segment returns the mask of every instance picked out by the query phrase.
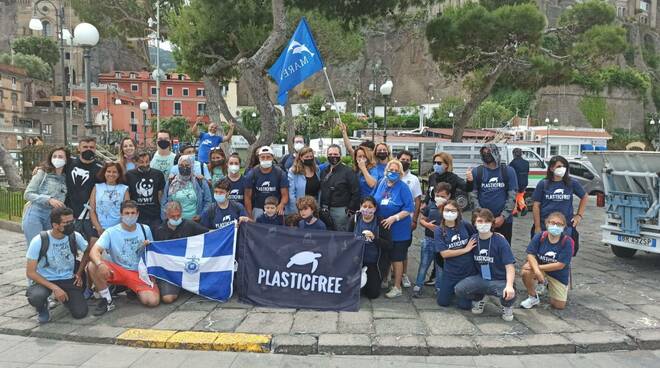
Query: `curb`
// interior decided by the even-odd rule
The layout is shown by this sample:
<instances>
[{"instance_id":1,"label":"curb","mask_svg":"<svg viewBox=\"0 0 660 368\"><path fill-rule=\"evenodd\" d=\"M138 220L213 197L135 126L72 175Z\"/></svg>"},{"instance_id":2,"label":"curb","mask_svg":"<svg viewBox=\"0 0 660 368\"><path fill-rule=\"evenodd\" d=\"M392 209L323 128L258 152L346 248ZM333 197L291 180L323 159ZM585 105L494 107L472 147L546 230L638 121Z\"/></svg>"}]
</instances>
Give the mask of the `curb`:
<instances>
[{"instance_id":1,"label":"curb","mask_svg":"<svg viewBox=\"0 0 660 368\"><path fill-rule=\"evenodd\" d=\"M135 347L150 348L181 349L191 350L245 352L260 353L265 353L270 352L271 339L271 335L250 334L242 333L224 333L192 331L157 330L153 329L129 329L115 339L115 344Z\"/></svg>"},{"instance_id":2,"label":"curb","mask_svg":"<svg viewBox=\"0 0 660 368\"><path fill-rule=\"evenodd\" d=\"M22 233L22 228L21 224L22 223L5 220L0 219L0 229L3 230L19 233Z\"/></svg>"}]
</instances>

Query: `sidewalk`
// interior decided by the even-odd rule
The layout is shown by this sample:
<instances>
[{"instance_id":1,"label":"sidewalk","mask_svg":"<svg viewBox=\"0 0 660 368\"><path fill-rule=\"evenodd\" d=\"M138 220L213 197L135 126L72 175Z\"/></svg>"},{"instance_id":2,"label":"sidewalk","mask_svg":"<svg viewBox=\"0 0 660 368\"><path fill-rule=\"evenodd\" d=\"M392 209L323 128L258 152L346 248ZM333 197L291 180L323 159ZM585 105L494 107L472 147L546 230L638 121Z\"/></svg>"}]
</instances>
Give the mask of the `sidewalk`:
<instances>
[{"instance_id":1,"label":"sidewalk","mask_svg":"<svg viewBox=\"0 0 660 368\"><path fill-rule=\"evenodd\" d=\"M625 260L616 257L600 243L600 225L605 212L590 202L585 220L581 225L581 249L573 265L573 286L566 311L553 311L545 304L532 310L514 309L514 322L504 322L495 306L488 304L483 316L474 316L468 311L437 307L431 288L425 288L425 296L419 300L410 297L411 290L406 290L403 297L393 300L381 298L372 301L362 298L360 312L324 312L261 308L239 303L235 298L227 304L221 304L185 294L175 304L146 309L120 296L116 310L99 318L89 316L81 320L73 320L61 306L53 310L53 322L43 326L36 325L34 308L28 306L25 296L25 247L22 234L0 231L0 236L4 241L0 248L0 333L96 343L117 343L119 336L135 336L143 333L140 329L170 331L159 333L160 339L153 343L123 339L122 343L146 346L169 346L182 348L242 350L233 345L216 344L228 336L213 334L191 335L174 335L178 331L197 331L267 335L263 350L278 353L298 354L377 355L446 355L571 353L660 348L660 256L640 252L633 259ZM530 214L524 218L515 220L513 250L521 267L532 219ZM419 241L415 240L410 252L409 278L415 278L419 256ZM518 278L517 287L521 294L525 294ZM519 303L527 295L517 295Z\"/></svg>"}]
</instances>

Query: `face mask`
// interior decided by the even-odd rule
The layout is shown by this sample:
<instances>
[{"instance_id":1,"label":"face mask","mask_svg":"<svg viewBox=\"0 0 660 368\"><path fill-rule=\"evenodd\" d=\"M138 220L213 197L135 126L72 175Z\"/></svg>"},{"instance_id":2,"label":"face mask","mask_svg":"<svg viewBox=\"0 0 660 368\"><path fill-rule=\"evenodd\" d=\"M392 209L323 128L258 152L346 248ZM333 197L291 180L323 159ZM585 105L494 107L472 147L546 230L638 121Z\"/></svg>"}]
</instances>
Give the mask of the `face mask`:
<instances>
[{"instance_id":1,"label":"face mask","mask_svg":"<svg viewBox=\"0 0 660 368\"><path fill-rule=\"evenodd\" d=\"M224 194L214 194L214 198L217 203L224 203L226 200L226 195Z\"/></svg>"},{"instance_id":2,"label":"face mask","mask_svg":"<svg viewBox=\"0 0 660 368\"><path fill-rule=\"evenodd\" d=\"M305 147L304 143L296 142L298 143L294 143L294 150L298 151Z\"/></svg>"},{"instance_id":3,"label":"face mask","mask_svg":"<svg viewBox=\"0 0 660 368\"><path fill-rule=\"evenodd\" d=\"M484 154L481 154L482 161L487 164L489 164L495 162L495 159L492 153L488 153Z\"/></svg>"},{"instance_id":4,"label":"face mask","mask_svg":"<svg viewBox=\"0 0 660 368\"><path fill-rule=\"evenodd\" d=\"M229 173L230 173L234 174L239 172L240 170L240 166L238 165L229 165L228 168Z\"/></svg>"},{"instance_id":5,"label":"face mask","mask_svg":"<svg viewBox=\"0 0 660 368\"><path fill-rule=\"evenodd\" d=\"M561 177L563 178L566 172L566 167L557 167L559 168L555 168L553 172L555 177Z\"/></svg>"},{"instance_id":6,"label":"face mask","mask_svg":"<svg viewBox=\"0 0 660 368\"><path fill-rule=\"evenodd\" d=\"M306 160L302 160L303 165L306 166L313 166L315 160L313 159L304 159Z\"/></svg>"},{"instance_id":7,"label":"face mask","mask_svg":"<svg viewBox=\"0 0 660 368\"><path fill-rule=\"evenodd\" d=\"M492 223L483 223L481 224L476 224L476 227L479 233L486 233L490 232Z\"/></svg>"},{"instance_id":8,"label":"face mask","mask_svg":"<svg viewBox=\"0 0 660 368\"><path fill-rule=\"evenodd\" d=\"M207 134L210 136L214 136L217 134L215 132L211 132L210 129Z\"/></svg>"},{"instance_id":9,"label":"face mask","mask_svg":"<svg viewBox=\"0 0 660 368\"><path fill-rule=\"evenodd\" d=\"M138 169L141 173L148 173L150 170L150 166L139 166Z\"/></svg>"},{"instance_id":10,"label":"face mask","mask_svg":"<svg viewBox=\"0 0 660 368\"><path fill-rule=\"evenodd\" d=\"M137 222L138 217L136 216L131 215L127 215L121 217L123 223L128 226L132 226L136 224Z\"/></svg>"},{"instance_id":11,"label":"face mask","mask_svg":"<svg viewBox=\"0 0 660 368\"><path fill-rule=\"evenodd\" d=\"M265 169L271 168L273 163L272 160L263 160L265 161L260 161L260 166Z\"/></svg>"},{"instance_id":12,"label":"face mask","mask_svg":"<svg viewBox=\"0 0 660 368\"><path fill-rule=\"evenodd\" d=\"M190 176L192 172L192 169L189 167L180 167L179 170L179 174L182 176Z\"/></svg>"},{"instance_id":13,"label":"face mask","mask_svg":"<svg viewBox=\"0 0 660 368\"><path fill-rule=\"evenodd\" d=\"M90 150L86 150L81 153L81 158L87 161L93 160L95 158L95 154L94 152Z\"/></svg>"},{"instance_id":14,"label":"face mask","mask_svg":"<svg viewBox=\"0 0 660 368\"><path fill-rule=\"evenodd\" d=\"M449 200L443 197L435 197L435 202L437 207L439 207L445 204L445 203Z\"/></svg>"},{"instance_id":15,"label":"face mask","mask_svg":"<svg viewBox=\"0 0 660 368\"><path fill-rule=\"evenodd\" d=\"M172 219L168 219L168 223L173 226L178 226L182 223L183 219L181 218L180 218L176 220Z\"/></svg>"},{"instance_id":16,"label":"face mask","mask_svg":"<svg viewBox=\"0 0 660 368\"><path fill-rule=\"evenodd\" d=\"M53 158L51 161L51 162L55 168L61 168L66 165L66 160L59 158Z\"/></svg>"},{"instance_id":17,"label":"face mask","mask_svg":"<svg viewBox=\"0 0 660 368\"><path fill-rule=\"evenodd\" d=\"M548 231L551 235L558 236L562 234L564 230L564 228L563 226L553 225L549 225L547 229Z\"/></svg>"},{"instance_id":18,"label":"face mask","mask_svg":"<svg viewBox=\"0 0 660 368\"><path fill-rule=\"evenodd\" d=\"M398 180L400 177L400 173L398 172L387 172L386 177L387 175L387 179L393 182Z\"/></svg>"},{"instance_id":19,"label":"face mask","mask_svg":"<svg viewBox=\"0 0 660 368\"><path fill-rule=\"evenodd\" d=\"M433 167L435 173L439 174L443 174L445 172L445 168L444 165L442 165L434 164Z\"/></svg>"},{"instance_id":20,"label":"face mask","mask_svg":"<svg viewBox=\"0 0 660 368\"><path fill-rule=\"evenodd\" d=\"M411 164L409 163L411 162L402 162L402 164L404 172L407 172L409 169Z\"/></svg>"},{"instance_id":21,"label":"face mask","mask_svg":"<svg viewBox=\"0 0 660 368\"><path fill-rule=\"evenodd\" d=\"M377 152L376 155L377 158L381 160L383 160L387 159L388 155L388 153L386 152Z\"/></svg>"},{"instance_id":22,"label":"face mask","mask_svg":"<svg viewBox=\"0 0 660 368\"><path fill-rule=\"evenodd\" d=\"M375 214L376 210L375 208L361 208L360 211L363 216L371 216Z\"/></svg>"},{"instance_id":23,"label":"face mask","mask_svg":"<svg viewBox=\"0 0 660 368\"><path fill-rule=\"evenodd\" d=\"M338 165L340 161L340 157L336 156L329 156L328 158L328 162L333 166Z\"/></svg>"},{"instance_id":24,"label":"face mask","mask_svg":"<svg viewBox=\"0 0 660 368\"><path fill-rule=\"evenodd\" d=\"M443 218L446 220L453 221L457 219L459 213L455 212L444 211L443 214Z\"/></svg>"},{"instance_id":25,"label":"face mask","mask_svg":"<svg viewBox=\"0 0 660 368\"><path fill-rule=\"evenodd\" d=\"M166 149L170 146L170 142L167 140L159 140L158 139L157 144L160 149Z\"/></svg>"},{"instance_id":26,"label":"face mask","mask_svg":"<svg viewBox=\"0 0 660 368\"><path fill-rule=\"evenodd\" d=\"M74 224L72 223L70 224L68 224L63 227L62 233L66 235L71 235L74 231Z\"/></svg>"}]
</instances>

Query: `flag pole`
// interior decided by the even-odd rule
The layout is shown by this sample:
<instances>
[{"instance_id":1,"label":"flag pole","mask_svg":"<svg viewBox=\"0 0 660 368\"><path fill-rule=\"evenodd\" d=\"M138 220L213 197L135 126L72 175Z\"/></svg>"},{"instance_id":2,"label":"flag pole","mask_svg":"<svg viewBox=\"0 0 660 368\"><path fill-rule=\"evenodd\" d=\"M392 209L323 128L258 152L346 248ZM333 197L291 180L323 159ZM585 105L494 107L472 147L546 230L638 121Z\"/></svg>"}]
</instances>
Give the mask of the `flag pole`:
<instances>
[{"instance_id":1,"label":"flag pole","mask_svg":"<svg viewBox=\"0 0 660 368\"><path fill-rule=\"evenodd\" d=\"M335 97L332 86L329 79L327 72L327 67L324 66L323 69L324 74L330 91L333 102L333 106L335 107L335 111L337 115L338 121L342 123L339 111ZM332 133L333 132L331 131L331 145L333 142L333 138ZM331 129L334 127L330 127L332 128Z\"/></svg>"}]
</instances>

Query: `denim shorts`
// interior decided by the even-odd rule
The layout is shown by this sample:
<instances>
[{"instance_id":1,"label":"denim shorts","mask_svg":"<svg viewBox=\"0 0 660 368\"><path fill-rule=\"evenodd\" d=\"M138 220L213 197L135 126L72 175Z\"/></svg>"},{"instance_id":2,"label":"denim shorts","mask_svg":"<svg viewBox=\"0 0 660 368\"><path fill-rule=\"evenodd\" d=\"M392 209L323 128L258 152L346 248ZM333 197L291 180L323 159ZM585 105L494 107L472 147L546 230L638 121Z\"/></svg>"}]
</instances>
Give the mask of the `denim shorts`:
<instances>
[{"instance_id":1,"label":"denim shorts","mask_svg":"<svg viewBox=\"0 0 660 368\"><path fill-rule=\"evenodd\" d=\"M408 250L412 243L412 239L401 241L394 241L393 246L389 252L390 262L401 262L407 260Z\"/></svg>"}]
</instances>

